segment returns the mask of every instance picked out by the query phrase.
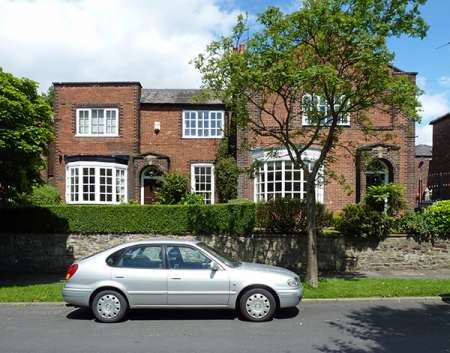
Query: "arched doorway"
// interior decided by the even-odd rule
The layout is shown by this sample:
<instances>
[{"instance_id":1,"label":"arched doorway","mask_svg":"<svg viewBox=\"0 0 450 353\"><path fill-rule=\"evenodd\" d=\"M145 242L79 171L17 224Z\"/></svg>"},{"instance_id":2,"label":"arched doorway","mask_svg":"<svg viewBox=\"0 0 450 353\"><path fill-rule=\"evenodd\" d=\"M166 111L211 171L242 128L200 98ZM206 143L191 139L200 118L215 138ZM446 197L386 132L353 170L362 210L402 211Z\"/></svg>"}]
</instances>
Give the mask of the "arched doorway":
<instances>
[{"instance_id":1,"label":"arched doorway","mask_svg":"<svg viewBox=\"0 0 450 353\"><path fill-rule=\"evenodd\" d=\"M156 193L158 186L159 180L163 172L156 166L152 165L143 169L141 173L140 183L141 187L141 204L153 204L156 200Z\"/></svg>"},{"instance_id":2,"label":"arched doorway","mask_svg":"<svg viewBox=\"0 0 450 353\"><path fill-rule=\"evenodd\" d=\"M376 186L383 185L387 184L392 181L392 169L387 163L387 162L381 159L376 159L371 161L366 168L365 174L366 178L366 189L371 186Z\"/></svg>"}]
</instances>

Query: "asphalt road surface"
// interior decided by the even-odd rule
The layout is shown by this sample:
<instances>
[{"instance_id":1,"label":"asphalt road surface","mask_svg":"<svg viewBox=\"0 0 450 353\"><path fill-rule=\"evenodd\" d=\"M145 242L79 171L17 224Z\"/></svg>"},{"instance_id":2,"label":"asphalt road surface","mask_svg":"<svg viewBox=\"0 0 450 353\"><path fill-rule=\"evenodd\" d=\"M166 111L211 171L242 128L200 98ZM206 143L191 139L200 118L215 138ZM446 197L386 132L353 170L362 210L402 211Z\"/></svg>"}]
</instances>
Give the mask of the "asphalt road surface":
<instances>
[{"instance_id":1,"label":"asphalt road surface","mask_svg":"<svg viewBox=\"0 0 450 353\"><path fill-rule=\"evenodd\" d=\"M406 352L411 353L437 353L450 352L450 304L440 300L305 302L298 309L281 312L273 321L265 323L252 323L241 321L231 311L209 310L154 310L134 311L129 314L128 320L117 324L103 324L95 321L88 311L57 305L0 305L0 352L9 353L72 353L76 352L97 353L126 353L139 352L152 353L165 352L170 353L187 352L191 353L254 352L262 353L313 352L366 353Z\"/></svg>"}]
</instances>

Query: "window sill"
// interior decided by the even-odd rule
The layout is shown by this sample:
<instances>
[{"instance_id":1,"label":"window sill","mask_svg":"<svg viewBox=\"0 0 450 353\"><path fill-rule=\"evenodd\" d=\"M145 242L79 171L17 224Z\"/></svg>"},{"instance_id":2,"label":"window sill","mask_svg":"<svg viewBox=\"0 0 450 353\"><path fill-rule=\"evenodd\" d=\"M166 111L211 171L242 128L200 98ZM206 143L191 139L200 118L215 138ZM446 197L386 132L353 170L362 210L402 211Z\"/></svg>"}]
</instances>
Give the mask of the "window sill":
<instances>
[{"instance_id":1,"label":"window sill","mask_svg":"<svg viewBox=\"0 0 450 353\"><path fill-rule=\"evenodd\" d=\"M98 135L82 135L76 134L75 137L80 138L101 138L122 137L119 135L104 135L106 134Z\"/></svg>"},{"instance_id":2,"label":"window sill","mask_svg":"<svg viewBox=\"0 0 450 353\"><path fill-rule=\"evenodd\" d=\"M222 139L225 137L223 136L205 136L207 137L201 136L182 136L183 139Z\"/></svg>"}]
</instances>

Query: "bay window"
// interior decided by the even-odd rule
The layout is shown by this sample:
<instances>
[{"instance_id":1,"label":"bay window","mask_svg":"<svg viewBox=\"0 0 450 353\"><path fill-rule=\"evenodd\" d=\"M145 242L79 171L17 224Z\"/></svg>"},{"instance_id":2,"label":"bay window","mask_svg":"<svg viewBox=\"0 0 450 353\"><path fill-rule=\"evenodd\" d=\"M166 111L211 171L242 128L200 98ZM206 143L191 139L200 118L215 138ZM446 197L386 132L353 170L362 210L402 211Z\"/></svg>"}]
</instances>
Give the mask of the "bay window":
<instances>
[{"instance_id":1,"label":"bay window","mask_svg":"<svg viewBox=\"0 0 450 353\"><path fill-rule=\"evenodd\" d=\"M266 201L278 198L293 198L304 199L306 195L307 183L305 179L304 172L301 168L297 168L292 162L287 154L286 150L281 149L274 153L267 151L258 151L253 154L254 159L259 160L259 165L256 170L254 182L254 199L256 202L261 201ZM318 202L323 202L323 169L316 181L316 198ZM305 154L305 160L308 167L317 157L317 151L307 151Z\"/></svg>"},{"instance_id":2,"label":"bay window","mask_svg":"<svg viewBox=\"0 0 450 353\"><path fill-rule=\"evenodd\" d=\"M95 162L72 162L67 165L66 170L66 203L94 203L115 204L127 202L127 190L126 186L127 174L127 166L123 164Z\"/></svg>"}]
</instances>

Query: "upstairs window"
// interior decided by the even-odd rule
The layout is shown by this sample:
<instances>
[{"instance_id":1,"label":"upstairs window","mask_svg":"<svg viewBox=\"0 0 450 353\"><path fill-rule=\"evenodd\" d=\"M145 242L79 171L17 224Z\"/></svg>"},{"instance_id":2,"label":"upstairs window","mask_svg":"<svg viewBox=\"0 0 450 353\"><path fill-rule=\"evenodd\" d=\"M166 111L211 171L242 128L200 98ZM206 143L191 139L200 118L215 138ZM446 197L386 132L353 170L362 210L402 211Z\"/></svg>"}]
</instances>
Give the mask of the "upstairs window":
<instances>
[{"instance_id":1,"label":"upstairs window","mask_svg":"<svg viewBox=\"0 0 450 353\"><path fill-rule=\"evenodd\" d=\"M183 111L183 138L223 138L224 115L224 111L214 111L201 110L197 111Z\"/></svg>"},{"instance_id":2,"label":"upstairs window","mask_svg":"<svg viewBox=\"0 0 450 353\"><path fill-rule=\"evenodd\" d=\"M316 125L316 122L310 120L314 119L310 119L310 115L314 113L318 115L322 119L321 125L324 126L331 125L333 117L329 116L330 107L327 103L325 98L315 95L305 94L302 99L302 109L303 113L302 120L302 125L307 126ZM350 126L350 117L347 115L340 118L338 122L338 126ZM340 109L340 103L341 99L336 99L334 106L334 110L337 111Z\"/></svg>"},{"instance_id":3,"label":"upstairs window","mask_svg":"<svg viewBox=\"0 0 450 353\"><path fill-rule=\"evenodd\" d=\"M119 113L117 108L81 108L76 110L76 119L77 123L76 132L76 136L118 136L118 119Z\"/></svg>"}]
</instances>

